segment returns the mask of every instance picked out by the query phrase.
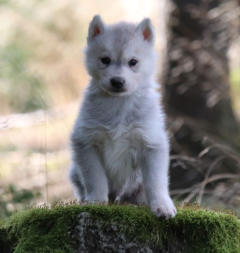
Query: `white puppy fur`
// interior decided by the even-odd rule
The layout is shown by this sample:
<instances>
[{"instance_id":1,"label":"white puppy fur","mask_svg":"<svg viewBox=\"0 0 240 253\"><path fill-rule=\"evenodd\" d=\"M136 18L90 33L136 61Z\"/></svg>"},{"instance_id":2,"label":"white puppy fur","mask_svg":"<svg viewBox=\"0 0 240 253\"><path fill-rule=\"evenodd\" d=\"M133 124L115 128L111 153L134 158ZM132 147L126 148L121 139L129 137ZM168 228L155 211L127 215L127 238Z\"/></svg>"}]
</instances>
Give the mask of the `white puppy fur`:
<instances>
[{"instance_id":1,"label":"white puppy fur","mask_svg":"<svg viewBox=\"0 0 240 253\"><path fill-rule=\"evenodd\" d=\"M169 150L169 144L164 121L164 114L161 107L159 94L156 90L157 86L154 77L155 54L154 49L154 32L150 19L145 19L139 24L120 23L113 25L105 25L99 16L95 16L89 26L88 41L86 52L86 64L91 80L85 94L83 102L71 137L73 153L72 164L70 170L70 178L74 188L75 194L79 201L88 202L108 202L109 199L122 202L127 200L134 203L147 203L154 214L168 218L176 216L176 209L169 195L168 184Z\"/></svg>"}]
</instances>

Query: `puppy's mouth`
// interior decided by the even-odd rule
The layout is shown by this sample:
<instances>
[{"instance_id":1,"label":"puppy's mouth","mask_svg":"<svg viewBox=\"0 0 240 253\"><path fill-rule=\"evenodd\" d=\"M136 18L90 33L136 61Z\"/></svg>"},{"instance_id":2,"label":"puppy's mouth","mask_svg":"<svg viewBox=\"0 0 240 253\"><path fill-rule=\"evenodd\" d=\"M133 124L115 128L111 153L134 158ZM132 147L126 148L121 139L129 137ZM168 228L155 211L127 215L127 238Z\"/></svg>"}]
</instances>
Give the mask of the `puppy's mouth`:
<instances>
[{"instance_id":1,"label":"puppy's mouth","mask_svg":"<svg viewBox=\"0 0 240 253\"><path fill-rule=\"evenodd\" d=\"M110 92L115 93L122 93L126 92L126 89L125 88L111 87L109 90Z\"/></svg>"},{"instance_id":2,"label":"puppy's mouth","mask_svg":"<svg viewBox=\"0 0 240 253\"><path fill-rule=\"evenodd\" d=\"M127 90L120 90L122 91L118 90L117 91L115 90L110 89L106 91L108 92L107 93L112 96L123 96L127 94Z\"/></svg>"},{"instance_id":3,"label":"puppy's mouth","mask_svg":"<svg viewBox=\"0 0 240 253\"><path fill-rule=\"evenodd\" d=\"M102 87L102 88L104 91L105 92L109 95L114 96L123 96L127 94L128 93L127 89L123 88L115 88L111 87L107 88Z\"/></svg>"}]
</instances>

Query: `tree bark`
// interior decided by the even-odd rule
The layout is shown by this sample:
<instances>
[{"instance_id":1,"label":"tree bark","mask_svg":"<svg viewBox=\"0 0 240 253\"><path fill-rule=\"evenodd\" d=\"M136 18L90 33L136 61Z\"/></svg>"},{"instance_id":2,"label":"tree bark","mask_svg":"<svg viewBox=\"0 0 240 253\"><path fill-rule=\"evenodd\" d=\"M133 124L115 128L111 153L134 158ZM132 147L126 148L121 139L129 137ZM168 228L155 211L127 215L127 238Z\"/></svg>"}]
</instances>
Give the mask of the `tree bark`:
<instances>
[{"instance_id":1,"label":"tree bark","mask_svg":"<svg viewBox=\"0 0 240 253\"><path fill-rule=\"evenodd\" d=\"M172 193L178 189L191 189L185 195L181 194L181 199L186 197L187 201L197 200L201 201L205 187L210 192L217 189L218 183L223 181L232 185L235 181L240 170L240 161L234 148L240 151L240 127L233 111L230 93L228 59L227 55L231 42L238 33L238 29L234 23L236 19L233 14L238 4L237 0L172 0L168 28L169 34L167 46L167 67L162 79L166 110L168 114L168 124L171 137L172 154L170 174ZM236 178L217 180L211 183L201 184L208 181L208 177L219 174L232 173ZM225 197L224 192L220 197Z\"/></svg>"},{"instance_id":2,"label":"tree bark","mask_svg":"<svg viewBox=\"0 0 240 253\"><path fill-rule=\"evenodd\" d=\"M235 142L237 136L239 136L239 125L233 112L229 88L229 74L227 53L231 42L236 31L231 16L237 4L236 0L172 0L173 7L171 10L169 28L170 33L169 37L167 57L168 61L168 69L165 75L164 82L166 105L167 109L171 115L181 115L192 119L209 132L216 134L231 142Z\"/></svg>"}]
</instances>

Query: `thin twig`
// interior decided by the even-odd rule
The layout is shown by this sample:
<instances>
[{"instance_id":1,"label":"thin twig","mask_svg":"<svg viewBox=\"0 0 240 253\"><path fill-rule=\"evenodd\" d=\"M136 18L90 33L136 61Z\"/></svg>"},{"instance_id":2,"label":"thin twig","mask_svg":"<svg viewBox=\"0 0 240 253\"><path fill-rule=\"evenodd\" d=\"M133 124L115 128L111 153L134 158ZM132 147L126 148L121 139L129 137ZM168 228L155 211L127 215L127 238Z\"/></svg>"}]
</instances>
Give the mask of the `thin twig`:
<instances>
[{"instance_id":1,"label":"thin twig","mask_svg":"<svg viewBox=\"0 0 240 253\"><path fill-rule=\"evenodd\" d=\"M198 189L196 189L192 191L183 201L181 205L182 207L187 203L188 203L197 195Z\"/></svg>"},{"instance_id":2,"label":"thin twig","mask_svg":"<svg viewBox=\"0 0 240 253\"><path fill-rule=\"evenodd\" d=\"M222 161L225 157L226 156L221 156L217 158L211 165L207 171L207 172L203 181L201 184L198 198L197 203L200 205L202 201L202 196L203 198L205 188L208 182L209 176L212 171L213 171L220 161Z\"/></svg>"},{"instance_id":3,"label":"thin twig","mask_svg":"<svg viewBox=\"0 0 240 253\"><path fill-rule=\"evenodd\" d=\"M183 195L187 193L192 192L182 201L185 203L187 203L192 200L197 193L199 191L202 184L202 182L197 184L196 184L191 187L184 189L179 189L171 191L171 194L174 195ZM239 179L240 177L240 175L238 175L231 173L223 173L221 174L214 175L212 176L207 178L205 183L205 187L208 183L212 183L212 182L224 179Z\"/></svg>"}]
</instances>

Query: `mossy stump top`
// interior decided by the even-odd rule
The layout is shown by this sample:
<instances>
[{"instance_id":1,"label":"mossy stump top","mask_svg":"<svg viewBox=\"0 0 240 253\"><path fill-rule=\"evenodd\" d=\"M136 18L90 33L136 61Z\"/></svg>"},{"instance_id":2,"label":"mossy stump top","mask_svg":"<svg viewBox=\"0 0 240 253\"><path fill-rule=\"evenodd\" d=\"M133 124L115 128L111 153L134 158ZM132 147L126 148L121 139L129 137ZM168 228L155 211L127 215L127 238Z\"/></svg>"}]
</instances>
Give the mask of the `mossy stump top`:
<instances>
[{"instance_id":1,"label":"mossy stump top","mask_svg":"<svg viewBox=\"0 0 240 253\"><path fill-rule=\"evenodd\" d=\"M172 219L166 220L154 216L147 208L134 206L120 205L112 205L108 206L98 205L77 205L61 205L50 208L36 208L19 213L4 221L0 227L0 252L3 253L72 253L77 252L81 253L88 252L127 252L131 253L136 252L185 253L240 253L240 221L234 216L229 214L190 207L179 209L176 217Z\"/></svg>"}]
</instances>

